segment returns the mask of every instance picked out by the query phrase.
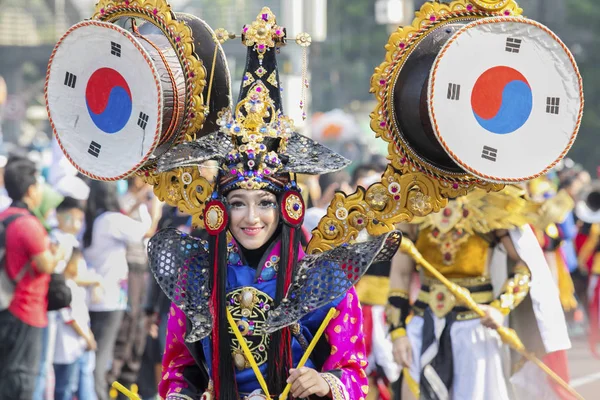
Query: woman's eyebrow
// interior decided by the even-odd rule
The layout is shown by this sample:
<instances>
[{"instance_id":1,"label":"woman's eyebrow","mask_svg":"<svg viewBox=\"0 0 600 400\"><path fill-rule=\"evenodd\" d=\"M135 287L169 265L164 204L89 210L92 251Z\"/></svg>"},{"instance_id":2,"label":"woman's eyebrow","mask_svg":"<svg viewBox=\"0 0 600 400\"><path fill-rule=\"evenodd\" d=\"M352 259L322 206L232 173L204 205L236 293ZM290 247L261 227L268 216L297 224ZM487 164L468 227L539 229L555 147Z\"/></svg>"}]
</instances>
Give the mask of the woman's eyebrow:
<instances>
[{"instance_id":1,"label":"woman's eyebrow","mask_svg":"<svg viewBox=\"0 0 600 400\"><path fill-rule=\"evenodd\" d=\"M261 199L262 199L266 198L275 200L276 199L275 196L269 193L262 193L257 196L257 197Z\"/></svg>"},{"instance_id":2,"label":"woman's eyebrow","mask_svg":"<svg viewBox=\"0 0 600 400\"><path fill-rule=\"evenodd\" d=\"M229 198L226 200L229 202L236 200L241 201L245 201L246 199L242 196L235 194L237 195L233 195Z\"/></svg>"}]
</instances>

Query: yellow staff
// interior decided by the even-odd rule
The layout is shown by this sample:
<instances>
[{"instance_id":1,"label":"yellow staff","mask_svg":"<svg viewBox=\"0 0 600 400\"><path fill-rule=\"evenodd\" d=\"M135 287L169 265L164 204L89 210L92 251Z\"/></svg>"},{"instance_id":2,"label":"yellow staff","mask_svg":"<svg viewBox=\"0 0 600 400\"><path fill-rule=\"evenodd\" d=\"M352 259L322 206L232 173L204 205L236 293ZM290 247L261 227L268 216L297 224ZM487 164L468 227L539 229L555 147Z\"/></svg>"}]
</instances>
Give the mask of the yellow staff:
<instances>
[{"instance_id":1,"label":"yellow staff","mask_svg":"<svg viewBox=\"0 0 600 400\"><path fill-rule=\"evenodd\" d=\"M323 321L315 335L311 341L308 347L298 364L296 368L301 368L307 361L309 357L321 336L331 320L334 316L335 312L335 308L331 308ZM291 389L291 385L292 384L288 383L279 397L279 400L286 400Z\"/></svg>"},{"instance_id":2,"label":"yellow staff","mask_svg":"<svg viewBox=\"0 0 600 400\"><path fill-rule=\"evenodd\" d=\"M116 381L112 383L112 388L120 392L128 398L128 399L133 400L141 400L140 396L135 393L134 392L129 390L124 386L118 382L116 382Z\"/></svg>"},{"instance_id":3,"label":"yellow staff","mask_svg":"<svg viewBox=\"0 0 600 400\"><path fill-rule=\"evenodd\" d=\"M241 347L243 352L251 367L254 372L263 392L267 398L271 398L268 389L266 382L257 364L256 363L246 342L238 328L228 308L227 309L227 318L228 322L234 333Z\"/></svg>"},{"instance_id":4,"label":"yellow staff","mask_svg":"<svg viewBox=\"0 0 600 400\"><path fill-rule=\"evenodd\" d=\"M483 318L486 314L472 298L469 290L454 283L449 280L432 266L420 253L416 248L413 242L404 236L401 242L401 251L409 255L439 281L446 286L459 302L473 311ZM537 366L553 380L579 400L586 400L580 395L559 376L547 366L532 353L528 351L514 330L506 327L498 327L496 329L502 341Z\"/></svg>"}]
</instances>

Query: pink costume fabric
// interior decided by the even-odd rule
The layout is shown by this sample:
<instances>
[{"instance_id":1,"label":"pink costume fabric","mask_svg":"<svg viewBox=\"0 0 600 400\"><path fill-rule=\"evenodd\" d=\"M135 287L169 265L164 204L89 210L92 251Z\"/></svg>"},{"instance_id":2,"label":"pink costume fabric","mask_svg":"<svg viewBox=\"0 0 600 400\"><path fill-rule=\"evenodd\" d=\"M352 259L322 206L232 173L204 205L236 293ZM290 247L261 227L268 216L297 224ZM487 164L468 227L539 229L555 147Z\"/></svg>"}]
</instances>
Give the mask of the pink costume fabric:
<instances>
[{"instance_id":1,"label":"pink costume fabric","mask_svg":"<svg viewBox=\"0 0 600 400\"><path fill-rule=\"evenodd\" d=\"M333 400L365 400L368 389L368 382L365 370L367 363L365 351L364 336L362 332L363 319L359 301L353 287L337 306L335 315L324 332L331 347L331 352L323 367L323 377L331 387L331 392ZM163 376L159 386L159 394L163 399L169 395L179 393L186 385L183 375L184 368L195 363L184 342L186 328L185 315L173 304L170 311L166 341L167 345L163 359ZM341 375L340 379L326 371L341 370Z\"/></svg>"}]
</instances>

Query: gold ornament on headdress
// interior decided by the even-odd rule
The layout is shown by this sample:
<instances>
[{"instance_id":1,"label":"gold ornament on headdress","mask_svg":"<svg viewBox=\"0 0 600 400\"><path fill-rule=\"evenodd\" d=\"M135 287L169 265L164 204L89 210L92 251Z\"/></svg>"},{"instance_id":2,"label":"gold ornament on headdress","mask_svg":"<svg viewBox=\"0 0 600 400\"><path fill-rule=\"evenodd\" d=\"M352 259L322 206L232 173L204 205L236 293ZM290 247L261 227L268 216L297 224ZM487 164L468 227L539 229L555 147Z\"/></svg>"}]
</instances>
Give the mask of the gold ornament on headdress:
<instances>
[{"instance_id":1,"label":"gold ornament on headdress","mask_svg":"<svg viewBox=\"0 0 600 400\"><path fill-rule=\"evenodd\" d=\"M467 173L450 174L426 162L397 135L389 119L394 99L392 87L407 59L419 43L433 31L443 25L454 22L506 15L517 16L523 13L515 0L457 0L449 3L427 2L415 13L415 17L410 25L400 27L389 37L385 59L376 69L371 79L371 92L375 94L377 104L371 115L371 127L376 135L388 143L388 157L390 164L379 182L348 196L338 192L328 208L326 216L322 218L308 246L308 252L324 251L355 239L362 228L372 235L380 235L393 229L396 224L443 210L450 199L465 195L477 187L487 192L501 190L506 185L483 181ZM338 218L339 210L350 216L342 220Z\"/></svg>"},{"instance_id":2,"label":"gold ornament on headdress","mask_svg":"<svg viewBox=\"0 0 600 400\"><path fill-rule=\"evenodd\" d=\"M284 29L276 24L276 20L275 16L268 7L264 7L261 12L257 17L250 25L246 25L243 29L243 44L249 47L253 46L259 55L259 61L263 58L265 52L274 47L285 35Z\"/></svg>"},{"instance_id":3,"label":"gold ornament on headdress","mask_svg":"<svg viewBox=\"0 0 600 400\"><path fill-rule=\"evenodd\" d=\"M262 180L278 173L283 166L278 154L284 152L293 129L293 121L279 112L270 96L267 87L261 82L257 82L249 90L246 97L236 105L235 113L226 112L218 122L222 132L229 134L235 147L227 156L223 169L226 174L237 176L241 173L245 175L245 179L238 183L239 188L252 190L261 189L269 186L269 182ZM278 139L277 148L270 148L265 141L266 138Z\"/></svg>"}]
</instances>

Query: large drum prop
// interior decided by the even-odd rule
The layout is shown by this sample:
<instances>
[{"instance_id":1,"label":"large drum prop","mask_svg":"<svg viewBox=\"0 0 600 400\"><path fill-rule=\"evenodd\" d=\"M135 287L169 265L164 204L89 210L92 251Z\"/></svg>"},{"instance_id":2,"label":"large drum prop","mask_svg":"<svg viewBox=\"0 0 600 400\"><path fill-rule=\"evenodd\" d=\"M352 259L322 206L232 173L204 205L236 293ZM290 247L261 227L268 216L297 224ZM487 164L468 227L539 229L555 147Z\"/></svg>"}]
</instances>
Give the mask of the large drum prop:
<instances>
[{"instance_id":1,"label":"large drum prop","mask_svg":"<svg viewBox=\"0 0 600 400\"><path fill-rule=\"evenodd\" d=\"M534 21L517 17L495 17L453 22L436 28L416 45L392 84L391 100L393 130L395 137L414 153L414 159L423 166L449 178L468 174L487 181L506 183L529 180L546 172L562 159L573 143L580 125L583 108L583 94L581 78L572 55L560 39L544 26Z\"/></svg>"},{"instance_id":2,"label":"large drum prop","mask_svg":"<svg viewBox=\"0 0 600 400\"><path fill-rule=\"evenodd\" d=\"M147 21L122 18L115 23L92 20L79 23L70 28L57 44L50 60L47 74L46 97L49 116L57 140L65 154L80 172L95 179L104 180L117 180L128 176L145 166L153 165L159 157L190 134L190 128L195 122L200 129L192 133L198 137L208 130L215 130L217 112L229 106L229 75L225 57L210 28L196 17L183 14L176 16L186 24L194 34L196 55L201 61L202 71L194 70L183 56L182 52L158 26ZM211 102L208 108L204 103L208 96L207 81L214 66ZM198 93L204 97L193 98L194 88L201 82L205 88ZM202 75L202 80L198 81L196 75ZM179 35L173 41L178 43Z\"/></svg>"}]
</instances>

